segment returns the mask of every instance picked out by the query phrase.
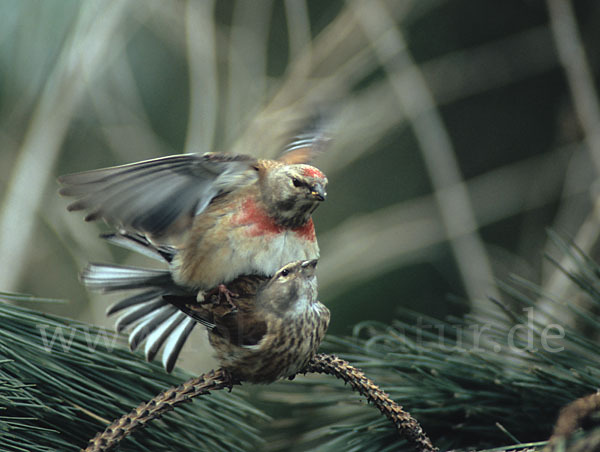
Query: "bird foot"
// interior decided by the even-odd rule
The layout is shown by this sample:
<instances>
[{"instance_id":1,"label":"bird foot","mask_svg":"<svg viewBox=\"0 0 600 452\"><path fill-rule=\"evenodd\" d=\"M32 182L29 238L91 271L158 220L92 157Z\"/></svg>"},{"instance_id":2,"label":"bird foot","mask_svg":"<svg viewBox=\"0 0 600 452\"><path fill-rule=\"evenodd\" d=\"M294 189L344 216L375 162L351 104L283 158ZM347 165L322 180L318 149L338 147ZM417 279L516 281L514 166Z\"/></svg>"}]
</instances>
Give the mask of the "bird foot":
<instances>
[{"instance_id":1,"label":"bird foot","mask_svg":"<svg viewBox=\"0 0 600 452\"><path fill-rule=\"evenodd\" d=\"M205 293L204 302L208 301L214 304L226 304L233 308L237 308L236 304L234 303L233 299L239 297L239 294L235 293L231 291L223 284L219 284L218 286L211 290Z\"/></svg>"}]
</instances>

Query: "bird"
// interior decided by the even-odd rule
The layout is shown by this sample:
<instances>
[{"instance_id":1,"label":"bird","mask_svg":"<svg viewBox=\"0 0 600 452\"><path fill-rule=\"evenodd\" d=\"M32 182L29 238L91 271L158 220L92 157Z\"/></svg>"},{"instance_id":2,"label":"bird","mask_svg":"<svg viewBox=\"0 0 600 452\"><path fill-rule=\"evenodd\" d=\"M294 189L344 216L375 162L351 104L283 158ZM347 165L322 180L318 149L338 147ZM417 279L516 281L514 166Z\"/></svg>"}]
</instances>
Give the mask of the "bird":
<instances>
[{"instance_id":1,"label":"bird","mask_svg":"<svg viewBox=\"0 0 600 452\"><path fill-rule=\"evenodd\" d=\"M170 265L173 280L179 285L197 289L198 301L202 300L208 291L217 287L227 295L236 295L225 286L240 275L257 275L271 277L285 264L296 261L318 259L319 254L312 214L327 195L327 178L322 171L307 163L331 140L322 128L315 127L296 136L278 159L260 159L240 154L213 153L173 155L125 165L60 176L58 180L61 185L60 194L77 198L66 208L70 211L86 211L85 221L102 219L119 232L138 234L157 247L167 246L174 250Z\"/></svg>"},{"instance_id":2,"label":"bird","mask_svg":"<svg viewBox=\"0 0 600 452\"><path fill-rule=\"evenodd\" d=\"M175 282L169 270L149 269L108 264L89 264L81 274L82 281L89 288L106 292L123 291L136 291L131 295L108 308L107 315L121 313L116 325L117 331L130 330L129 343L133 351L144 342L146 358L150 361L163 346L163 364L168 373L172 370L182 347L195 325L205 325L217 362L235 378L253 383L270 383L282 378L291 377L303 369L316 352L329 325L330 312L317 298L316 259L291 262L278 269L271 278L258 275L241 275L231 282L230 287L238 293L234 305L217 292L201 302L197 300L196 292ZM171 247L157 247L140 234L111 233L103 236L111 243L134 250L163 262L169 262L176 253Z\"/></svg>"},{"instance_id":3,"label":"bird","mask_svg":"<svg viewBox=\"0 0 600 452\"><path fill-rule=\"evenodd\" d=\"M317 298L317 284L315 274L317 259L288 263L271 278L262 282L253 277L241 277L237 282L245 288L243 298L236 300L236 308L230 309L228 303L201 304L192 298L177 305L182 312L203 323L208 319L209 341L215 351L215 356L220 365L236 379L253 383L270 383L282 378L290 378L302 370L316 353L329 324L330 312Z\"/></svg>"}]
</instances>

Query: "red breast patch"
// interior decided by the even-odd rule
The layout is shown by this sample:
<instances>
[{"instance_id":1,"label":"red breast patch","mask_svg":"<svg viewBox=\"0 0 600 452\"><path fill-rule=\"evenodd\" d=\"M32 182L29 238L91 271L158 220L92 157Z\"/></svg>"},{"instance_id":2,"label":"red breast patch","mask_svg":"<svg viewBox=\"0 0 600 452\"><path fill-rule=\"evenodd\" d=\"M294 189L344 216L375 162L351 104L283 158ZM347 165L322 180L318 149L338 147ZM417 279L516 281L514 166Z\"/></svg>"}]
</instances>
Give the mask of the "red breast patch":
<instances>
[{"instance_id":1,"label":"red breast patch","mask_svg":"<svg viewBox=\"0 0 600 452\"><path fill-rule=\"evenodd\" d=\"M311 241L315 241L316 237L313 221L311 217L308 222L304 225L298 228L293 229L293 231L301 237L305 239Z\"/></svg>"},{"instance_id":2,"label":"red breast patch","mask_svg":"<svg viewBox=\"0 0 600 452\"><path fill-rule=\"evenodd\" d=\"M278 224L266 213L264 209L257 204L254 199L250 198L243 201L241 211L233 217L233 223L242 226L249 226L245 233L249 236L257 236L282 233L286 228ZM299 236L307 240L314 241L316 237L313 220L309 219L307 223L297 228L291 229Z\"/></svg>"},{"instance_id":3,"label":"red breast patch","mask_svg":"<svg viewBox=\"0 0 600 452\"><path fill-rule=\"evenodd\" d=\"M272 218L250 197L243 202L241 212L235 216L233 221L237 224L250 226L247 234L251 236L256 236L268 234L276 234L282 232L284 228L281 226L276 224Z\"/></svg>"}]
</instances>

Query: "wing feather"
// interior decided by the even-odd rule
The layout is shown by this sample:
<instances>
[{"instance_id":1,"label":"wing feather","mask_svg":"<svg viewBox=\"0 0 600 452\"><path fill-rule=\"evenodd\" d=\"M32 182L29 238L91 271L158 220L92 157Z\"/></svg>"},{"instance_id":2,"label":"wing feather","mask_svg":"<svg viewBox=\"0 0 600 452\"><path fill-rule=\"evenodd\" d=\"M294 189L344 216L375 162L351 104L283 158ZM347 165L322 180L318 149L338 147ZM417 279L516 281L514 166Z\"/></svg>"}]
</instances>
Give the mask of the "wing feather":
<instances>
[{"instance_id":1,"label":"wing feather","mask_svg":"<svg viewBox=\"0 0 600 452\"><path fill-rule=\"evenodd\" d=\"M329 126L325 124L324 119L320 114L312 119L290 142L284 149L278 160L288 164L311 164L319 154L323 152L332 140L331 131Z\"/></svg>"},{"instance_id":2,"label":"wing feather","mask_svg":"<svg viewBox=\"0 0 600 452\"><path fill-rule=\"evenodd\" d=\"M182 218L192 218L203 211L213 198L225 192L232 191L256 180L256 175L252 168L256 160L250 156L208 153L206 154L187 154L164 157L116 167L101 169L61 176L58 180L63 186L60 191L62 195L76 197L76 201L69 205L68 210L82 210L86 212L86 221L103 219L109 224L125 230L138 232L158 237L168 233L171 226Z\"/></svg>"}]
</instances>

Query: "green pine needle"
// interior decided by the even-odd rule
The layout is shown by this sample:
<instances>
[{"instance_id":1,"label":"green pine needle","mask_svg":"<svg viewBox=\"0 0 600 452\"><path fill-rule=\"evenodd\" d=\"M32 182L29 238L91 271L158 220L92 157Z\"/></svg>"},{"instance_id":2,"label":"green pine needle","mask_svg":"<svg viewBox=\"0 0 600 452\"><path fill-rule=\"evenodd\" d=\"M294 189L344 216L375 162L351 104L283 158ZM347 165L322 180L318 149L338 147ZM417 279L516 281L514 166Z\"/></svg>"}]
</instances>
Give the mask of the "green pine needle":
<instances>
[{"instance_id":1,"label":"green pine needle","mask_svg":"<svg viewBox=\"0 0 600 452\"><path fill-rule=\"evenodd\" d=\"M77 322L42 314L9 304L0 304L0 432L0 451L78 451L94 434L107 426L106 421L111 421L164 390L188 379L191 376L177 370L173 375L166 374L159 365L146 362L120 345L114 333ZM215 393L177 409L138 434L123 441L120 451L152 451L156 450L187 451L247 451L250 444L259 444L261 440L256 425L268 417L247 403L236 389L236 393ZM21 298L16 294L11 300Z\"/></svg>"},{"instance_id":2,"label":"green pine needle","mask_svg":"<svg viewBox=\"0 0 600 452\"><path fill-rule=\"evenodd\" d=\"M535 285L516 277L500 286L513 300L511 307L498 308L498 303L490 300L488 313L480 316L439 320L406 311L390 326L367 321L355 327L352 337L345 338L328 336L324 351L338 354L362 369L418 420L437 446L443 449L466 449L514 450L532 448L541 450L550 436L560 408L579 397L595 392L600 386L600 355L597 340L600 335L600 323L596 314L600 306L600 267L576 248L552 234L559 249L570 257L576 270L567 274L579 290L583 303L555 300ZM346 450L369 451L398 450L402 444L392 427L372 407L364 406L359 398L350 396L348 388L325 377L302 378L302 386L278 385L265 389L261 396L274 408L288 402L280 394L294 395L296 402L290 414L272 425L271 437L281 447L268 450L309 450L316 447L323 451ZM555 309L552 315L543 316L536 303L540 298L550 301ZM585 325L583 330L561 319L574 319L576 325Z\"/></svg>"}]
</instances>

